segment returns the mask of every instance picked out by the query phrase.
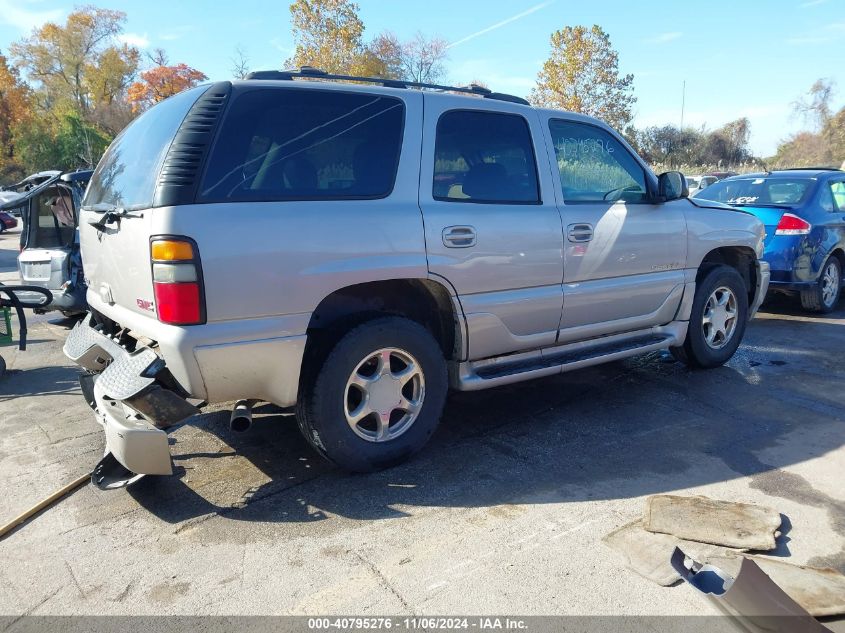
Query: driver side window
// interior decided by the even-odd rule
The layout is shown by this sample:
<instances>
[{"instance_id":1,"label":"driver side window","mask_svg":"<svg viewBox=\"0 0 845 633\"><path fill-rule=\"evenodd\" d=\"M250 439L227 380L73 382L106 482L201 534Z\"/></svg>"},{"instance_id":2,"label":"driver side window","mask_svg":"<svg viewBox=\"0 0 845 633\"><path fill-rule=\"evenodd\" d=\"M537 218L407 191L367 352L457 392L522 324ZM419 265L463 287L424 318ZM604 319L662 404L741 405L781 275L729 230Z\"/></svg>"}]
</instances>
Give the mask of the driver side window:
<instances>
[{"instance_id":1,"label":"driver side window","mask_svg":"<svg viewBox=\"0 0 845 633\"><path fill-rule=\"evenodd\" d=\"M648 197L644 170L621 143L612 135L600 127L580 122L552 119L549 123L565 204L624 201L630 203L646 202Z\"/></svg>"}]
</instances>

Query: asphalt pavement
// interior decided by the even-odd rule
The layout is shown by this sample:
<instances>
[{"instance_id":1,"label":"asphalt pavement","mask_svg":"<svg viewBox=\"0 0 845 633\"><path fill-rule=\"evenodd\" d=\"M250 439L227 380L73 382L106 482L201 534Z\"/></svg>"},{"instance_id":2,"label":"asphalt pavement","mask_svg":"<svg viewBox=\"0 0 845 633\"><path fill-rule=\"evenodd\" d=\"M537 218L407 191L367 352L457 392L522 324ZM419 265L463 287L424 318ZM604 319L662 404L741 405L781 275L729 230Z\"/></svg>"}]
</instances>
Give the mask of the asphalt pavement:
<instances>
[{"instance_id":1,"label":"asphalt pavement","mask_svg":"<svg viewBox=\"0 0 845 633\"><path fill-rule=\"evenodd\" d=\"M737 356L724 368L692 372L663 352L485 392L450 395L440 428L424 451L409 463L378 474L352 477L331 467L309 449L291 417L269 407L260 408L250 433L231 434L225 404L208 410L171 436L178 476L144 478L128 489L108 492L86 486L0 542L0 614L474 614L493 613L552 614L697 615L714 611L685 585L661 588L625 569L616 554L600 542L604 535L641 515L646 496L658 493L694 494L771 506L785 515L777 557L845 571L845 424L844 309L822 317L807 317L786 301L764 311L750 326ZM49 314L32 324L28 351L0 348L10 370L0 383L0 524L92 467L102 455L103 435L79 392L76 369L62 356L61 345L73 322ZM13 278L17 234L0 235L0 282Z\"/></svg>"}]
</instances>

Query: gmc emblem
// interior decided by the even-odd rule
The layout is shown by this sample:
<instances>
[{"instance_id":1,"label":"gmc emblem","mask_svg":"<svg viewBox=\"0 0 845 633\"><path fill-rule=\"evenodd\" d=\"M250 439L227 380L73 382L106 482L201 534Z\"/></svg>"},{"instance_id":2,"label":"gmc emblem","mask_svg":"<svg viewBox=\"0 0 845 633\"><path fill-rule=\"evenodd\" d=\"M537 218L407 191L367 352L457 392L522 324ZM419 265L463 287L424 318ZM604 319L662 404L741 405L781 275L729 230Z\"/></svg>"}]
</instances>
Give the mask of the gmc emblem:
<instances>
[{"instance_id":1,"label":"gmc emblem","mask_svg":"<svg viewBox=\"0 0 845 633\"><path fill-rule=\"evenodd\" d=\"M144 299L138 298L135 303L143 310L154 312L154 306L153 302Z\"/></svg>"}]
</instances>

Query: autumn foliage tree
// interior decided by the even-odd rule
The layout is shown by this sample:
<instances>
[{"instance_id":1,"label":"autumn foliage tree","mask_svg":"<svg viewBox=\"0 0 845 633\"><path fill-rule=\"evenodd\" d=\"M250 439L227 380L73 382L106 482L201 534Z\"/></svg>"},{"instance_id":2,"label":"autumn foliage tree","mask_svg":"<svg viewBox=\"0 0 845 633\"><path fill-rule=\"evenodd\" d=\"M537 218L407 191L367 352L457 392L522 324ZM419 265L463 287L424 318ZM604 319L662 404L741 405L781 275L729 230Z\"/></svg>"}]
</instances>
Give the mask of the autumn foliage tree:
<instances>
[{"instance_id":1,"label":"autumn foliage tree","mask_svg":"<svg viewBox=\"0 0 845 633\"><path fill-rule=\"evenodd\" d=\"M420 82L434 82L445 78L448 41L438 37L428 37L419 32L407 41L402 41L391 32L385 31L368 42L364 40L364 25L358 14L358 5L348 0L296 0L290 7L293 39L295 44L294 55L285 62L287 67L314 66L331 73L381 77Z\"/></svg>"},{"instance_id":2,"label":"autumn foliage tree","mask_svg":"<svg viewBox=\"0 0 845 633\"><path fill-rule=\"evenodd\" d=\"M16 157L14 131L30 119L32 115L31 93L25 84L21 81L18 73L15 68L9 66L7 59L0 51L0 173L4 172L14 165Z\"/></svg>"},{"instance_id":3,"label":"autumn foliage tree","mask_svg":"<svg viewBox=\"0 0 845 633\"><path fill-rule=\"evenodd\" d=\"M28 172L46 169L68 169L95 165L110 142L136 115L138 111L205 78L201 72L184 64L168 65L163 52L159 52L155 66L138 78L141 56L139 49L121 42L126 16L123 12L88 5L80 7L71 12L63 23L48 22L34 29L30 35L10 46L8 60L0 54L0 183L7 183Z\"/></svg>"},{"instance_id":4,"label":"autumn foliage tree","mask_svg":"<svg viewBox=\"0 0 845 633\"><path fill-rule=\"evenodd\" d=\"M24 70L29 80L38 83L39 106L49 111L58 104L69 105L85 117L102 104L120 98L137 70L140 54L137 48L119 44L116 38L122 31L126 16L123 12L86 6L71 12L64 25L48 23L34 30L30 37L14 44L9 48L17 66Z\"/></svg>"},{"instance_id":5,"label":"autumn foliage tree","mask_svg":"<svg viewBox=\"0 0 845 633\"><path fill-rule=\"evenodd\" d=\"M135 112L145 109L167 98L194 86L200 82L208 79L204 73L183 63L173 65L158 65L140 74L140 81L134 83L128 88L127 97Z\"/></svg>"},{"instance_id":6,"label":"autumn foliage tree","mask_svg":"<svg viewBox=\"0 0 845 633\"><path fill-rule=\"evenodd\" d=\"M566 27L553 33L551 37L551 53L538 76L536 88L531 92L530 100L537 105L587 114L601 119L617 129L624 129L632 119L632 108L636 101L633 91L633 74L621 75L618 66L618 54L612 47L609 36L597 24L589 29L583 26Z\"/></svg>"}]
</instances>

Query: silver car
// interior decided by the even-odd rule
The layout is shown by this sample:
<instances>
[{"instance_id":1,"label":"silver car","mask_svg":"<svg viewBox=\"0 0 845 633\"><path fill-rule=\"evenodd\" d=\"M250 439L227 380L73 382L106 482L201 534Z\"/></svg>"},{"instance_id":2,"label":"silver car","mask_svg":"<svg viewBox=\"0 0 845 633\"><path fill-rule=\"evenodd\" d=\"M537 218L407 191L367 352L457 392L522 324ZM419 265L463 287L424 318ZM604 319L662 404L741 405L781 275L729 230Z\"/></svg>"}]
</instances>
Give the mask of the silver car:
<instances>
[{"instance_id":1,"label":"silver car","mask_svg":"<svg viewBox=\"0 0 845 633\"><path fill-rule=\"evenodd\" d=\"M654 174L619 135L598 119L530 106L524 100L478 88L423 86L363 78L353 85L308 68L295 72L259 72L245 80L201 86L168 99L139 117L112 144L92 176L79 221L90 313L70 334L64 352L86 370L82 388L105 432L107 453L98 481L107 486L114 465L135 473L171 474L167 432L197 411L187 400L239 401L232 425L248 427L249 407L258 400L293 407L305 439L322 455L349 471L371 471L399 463L423 447L438 425L448 389L481 390L667 348L694 368L723 365L734 353L767 288L769 272L761 258L764 230L757 218L722 205L689 200L681 173Z\"/></svg>"}]
</instances>

